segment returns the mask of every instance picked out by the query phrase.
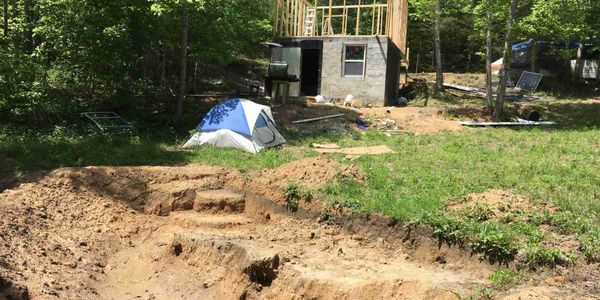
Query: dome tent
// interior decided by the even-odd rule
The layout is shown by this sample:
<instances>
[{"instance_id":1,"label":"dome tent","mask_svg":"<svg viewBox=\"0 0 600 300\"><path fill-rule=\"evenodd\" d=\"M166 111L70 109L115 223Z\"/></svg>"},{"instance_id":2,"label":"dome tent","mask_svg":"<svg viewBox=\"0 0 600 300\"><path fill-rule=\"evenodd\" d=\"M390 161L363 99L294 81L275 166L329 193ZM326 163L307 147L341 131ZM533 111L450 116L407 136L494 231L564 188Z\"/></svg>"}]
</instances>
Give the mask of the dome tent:
<instances>
[{"instance_id":1,"label":"dome tent","mask_svg":"<svg viewBox=\"0 0 600 300\"><path fill-rule=\"evenodd\" d=\"M257 104L251 101L244 99L229 99L224 101L212 108L197 127L198 131L183 147L187 149L207 145L218 147L242 149L252 153L256 153L265 148L277 146L286 142L282 135L278 131L275 124L270 107Z\"/></svg>"}]
</instances>

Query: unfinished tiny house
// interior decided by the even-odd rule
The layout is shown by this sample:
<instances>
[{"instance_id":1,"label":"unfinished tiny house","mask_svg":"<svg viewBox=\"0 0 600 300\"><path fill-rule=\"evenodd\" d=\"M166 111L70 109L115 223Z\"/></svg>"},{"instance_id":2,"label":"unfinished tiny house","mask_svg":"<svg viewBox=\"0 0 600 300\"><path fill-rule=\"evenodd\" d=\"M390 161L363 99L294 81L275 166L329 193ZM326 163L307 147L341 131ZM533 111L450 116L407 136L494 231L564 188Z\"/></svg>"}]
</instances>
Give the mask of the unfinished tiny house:
<instances>
[{"instance_id":1,"label":"unfinished tiny house","mask_svg":"<svg viewBox=\"0 0 600 300\"><path fill-rule=\"evenodd\" d=\"M400 67L407 59L406 39L408 14L408 0L274 0L274 41L281 46L273 49L272 62L285 62L288 66L288 73L294 78L289 85L289 96L296 97L321 95L329 99L344 99L350 94L364 104L379 106L392 104L397 101L400 77Z\"/></svg>"}]
</instances>

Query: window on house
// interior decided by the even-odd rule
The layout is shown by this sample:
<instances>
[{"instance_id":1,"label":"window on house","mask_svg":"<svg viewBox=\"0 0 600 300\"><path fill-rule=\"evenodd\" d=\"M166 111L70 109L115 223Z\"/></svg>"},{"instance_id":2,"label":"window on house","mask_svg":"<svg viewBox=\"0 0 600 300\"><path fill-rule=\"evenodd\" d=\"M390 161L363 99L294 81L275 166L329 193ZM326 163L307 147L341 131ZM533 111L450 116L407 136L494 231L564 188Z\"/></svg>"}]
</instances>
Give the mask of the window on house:
<instances>
[{"instance_id":1,"label":"window on house","mask_svg":"<svg viewBox=\"0 0 600 300\"><path fill-rule=\"evenodd\" d=\"M344 54L343 75L347 77L365 77L366 57L366 45L344 45Z\"/></svg>"}]
</instances>

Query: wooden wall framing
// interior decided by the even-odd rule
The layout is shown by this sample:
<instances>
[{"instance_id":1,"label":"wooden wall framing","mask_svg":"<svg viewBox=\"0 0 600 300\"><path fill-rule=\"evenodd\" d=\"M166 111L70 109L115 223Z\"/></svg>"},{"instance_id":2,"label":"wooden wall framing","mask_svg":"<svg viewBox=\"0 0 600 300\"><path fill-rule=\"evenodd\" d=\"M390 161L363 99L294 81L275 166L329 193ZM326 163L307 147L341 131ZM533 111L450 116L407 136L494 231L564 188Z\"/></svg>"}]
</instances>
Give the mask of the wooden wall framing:
<instances>
[{"instance_id":1,"label":"wooden wall framing","mask_svg":"<svg viewBox=\"0 0 600 300\"><path fill-rule=\"evenodd\" d=\"M335 5L333 0L274 0L274 38L283 37L317 37L340 36L370 36L387 35L403 54L406 54L406 43L408 15L408 0L337 0L336 3L343 3ZM306 17L310 10L314 11L314 22L308 23ZM306 30L305 27L311 27L312 30Z\"/></svg>"}]
</instances>

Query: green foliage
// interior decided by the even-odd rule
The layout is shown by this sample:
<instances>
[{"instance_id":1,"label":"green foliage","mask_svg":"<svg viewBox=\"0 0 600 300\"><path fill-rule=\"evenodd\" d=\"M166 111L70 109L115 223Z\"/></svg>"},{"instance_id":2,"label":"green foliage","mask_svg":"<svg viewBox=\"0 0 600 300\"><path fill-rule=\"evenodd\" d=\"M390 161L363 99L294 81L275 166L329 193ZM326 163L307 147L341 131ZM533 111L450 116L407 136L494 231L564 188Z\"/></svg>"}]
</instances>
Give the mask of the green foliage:
<instances>
[{"instance_id":1,"label":"green foliage","mask_svg":"<svg viewBox=\"0 0 600 300\"><path fill-rule=\"evenodd\" d=\"M481 258L494 262L505 264L513 260L517 253L518 249L516 242L515 237L511 231L507 230L496 224L485 224L481 226L476 226L476 232L474 232L474 236L469 244L475 253L479 253Z\"/></svg>"},{"instance_id":2,"label":"green foliage","mask_svg":"<svg viewBox=\"0 0 600 300\"><path fill-rule=\"evenodd\" d=\"M504 35L506 31L506 20L508 16L508 5L511 1L487 0L443 1L442 30L442 49L445 71L450 72L480 71L485 69L485 35L487 26L486 11L490 8L492 20L493 61L501 56ZM520 0L517 15L517 23L514 29L516 40L581 41L597 38L597 33L600 26L600 4L593 0ZM411 52L411 70L415 70L416 65L415 55L419 56L419 70L433 71L435 67L433 63L433 14L434 0L411 0L410 4L408 42ZM569 58L574 55L571 51Z\"/></svg>"},{"instance_id":3,"label":"green foliage","mask_svg":"<svg viewBox=\"0 0 600 300\"><path fill-rule=\"evenodd\" d=\"M593 263L600 262L600 231L597 227L591 232L584 235L580 235L578 238L581 243L580 250L584 255L588 261L588 262Z\"/></svg>"},{"instance_id":4,"label":"green foliage","mask_svg":"<svg viewBox=\"0 0 600 300\"><path fill-rule=\"evenodd\" d=\"M139 136L109 136L102 134L82 134L65 126L58 126L48 133L42 133L5 127L0 127L0 173L8 172L12 173L35 170L49 170L59 167L69 167L99 165L167 165L186 163L198 163L231 167L242 170L253 170L276 167L296 159L293 155L287 151L271 149L263 151L256 155L240 150L205 147L192 151L179 151L178 147L182 142L174 139L172 131L159 132L155 129L148 135L142 132Z\"/></svg>"},{"instance_id":5,"label":"green foliage","mask_svg":"<svg viewBox=\"0 0 600 300\"><path fill-rule=\"evenodd\" d=\"M536 39L565 40L575 40L580 41L596 37L593 28L593 24L588 23L588 19L594 12L593 1L569 0L552 1L544 0L529 0L525 2L529 6L528 13L520 22L519 26L524 35Z\"/></svg>"},{"instance_id":6,"label":"green foliage","mask_svg":"<svg viewBox=\"0 0 600 300\"><path fill-rule=\"evenodd\" d=\"M467 236L465 229L464 223L458 220L447 217L431 216L423 220L427 224L433 227L434 231L434 235L441 241L451 244L463 244Z\"/></svg>"},{"instance_id":7,"label":"green foliage","mask_svg":"<svg viewBox=\"0 0 600 300\"><path fill-rule=\"evenodd\" d=\"M314 198L313 192L311 190L305 189L302 193L302 198L307 202L312 202Z\"/></svg>"},{"instance_id":8,"label":"green foliage","mask_svg":"<svg viewBox=\"0 0 600 300\"><path fill-rule=\"evenodd\" d=\"M475 286L474 294L472 298L472 299L476 299L480 300L485 299L493 299L496 292L492 288L481 285L479 285L479 284Z\"/></svg>"},{"instance_id":9,"label":"green foliage","mask_svg":"<svg viewBox=\"0 0 600 300\"><path fill-rule=\"evenodd\" d=\"M497 290L508 290L513 287L517 285L522 281L523 275L521 272L517 272L509 269L500 269L490 275L489 279L491 282L493 287Z\"/></svg>"},{"instance_id":10,"label":"green foliage","mask_svg":"<svg viewBox=\"0 0 600 300\"><path fill-rule=\"evenodd\" d=\"M7 37L0 38L0 122L7 121L26 123L30 127L50 127L72 121L72 116L87 110L138 111L170 113L169 101L177 83L179 71L176 66L179 53L181 0L120 0L108 1L86 0L38 0L30 7L31 15L25 15L24 1L10 1L10 30ZM263 48L256 46L271 37L271 0L187 0L190 4L189 61L194 70L189 72L190 89L199 89L201 66L208 64L224 66L240 55L263 56ZM160 99L160 103L145 105L149 98Z\"/></svg>"},{"instance_id":11,"label":"green foliage","mask_svg":"<svg viewBox=\"0 0 600 300\"><path fill-rule=\"evenodd\" d=\"M537 244L527 245L525 249L526 253L525 265L531 269L535 269L542 266L548 266L553 267L560 264L562 260L563 256L562 250Z\"/></svg>"},{"instance_id":12,"label":"green foliage","mask_svg":"<svg viewBox=\"0 0 600 300\"><path fill-rule=\"evenodd\" d=\"M293 212L295 212L298 210L301 198L302 198L301 189L298 183L294 182L291 182L287 184L287 185L284 189L284 197L286 201L287 208Z\"/></svg>"},{"instance_id":13,"label":"green foliage","mask_svg":"<svg viewBox=\"0 0 600 300\"><path fill-rule=\"evenodd\" d=\"M284 189L283 193L288 209L294 212L298 210L300 203L302 200L308 203L311 202L314 198L313 192L309 189L301 187L299 183L295 182L289 182Z\"/></svg>"}]
</instances>

